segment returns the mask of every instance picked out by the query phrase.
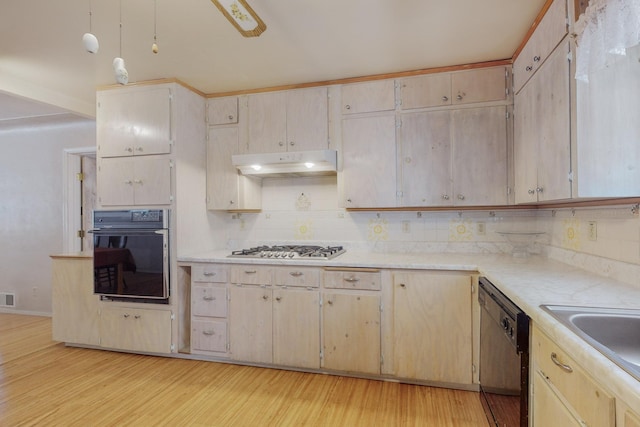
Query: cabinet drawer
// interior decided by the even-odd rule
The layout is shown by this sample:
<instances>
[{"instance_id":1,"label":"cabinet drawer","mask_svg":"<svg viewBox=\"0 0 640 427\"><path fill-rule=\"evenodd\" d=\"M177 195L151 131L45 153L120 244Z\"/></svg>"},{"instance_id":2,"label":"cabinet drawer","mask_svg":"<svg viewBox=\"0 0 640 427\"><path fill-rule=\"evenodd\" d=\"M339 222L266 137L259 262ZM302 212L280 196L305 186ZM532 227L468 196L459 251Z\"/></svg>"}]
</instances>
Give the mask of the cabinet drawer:
<instances>
[{"instance_id":1,"label":"cabinet drawer","mask_svg":"<svg viewBox=\"0 0 640 427\"><path fill-rule=\"evenodd\" d=\"M197 265L192 267L192 280L195 282L203 282L222 283L226 283L228 279L228 269L226 266L216 265Z\"/></svg>"},{"instance_id":2,"label":"cabinet drawer","mask_svg":"<svg viewBox=\"0 0 640 427\"><path fill-rule=\"evenodd\" d=\"M555 0L547 11L529 40L514 62L513 67L513 80L514 92L517 93L541 65L568 32L567 27L567 13L566 0Z\"/></svg>"},{"instance_id":3,"label":"cabinet drawer","mask_svg":"<svg viewBox=\"0 0 640 427\"><path fill-rule=\"evenodd\" d=\"M342 99L342 114L352 114L381 111L395 110L395 83L393 79L387 79L363 83L358 83L343 85L341 89Z\"/></svg>"},{"instance_id":4,"label":"cabinet drawer","mask_svg":"<svg viewBox=\"0 0 640 427\"><path fill-rule=\"evenodd\" d=\"M271 269L266 267L247 265L243 265L241 266L233 266L231 269L231 282L235 284L271 285Z\"/></svg>"},{"instance_id":5,"label":"cabinet drawer","mask_svg":"<svg viewBox=\"0 0 640 427\"><path fill-rule=\"evenodd\" d=\"M320 270L312 268L297 268L294 267L290 268L278 268L274 270L274 280L273 284L279 286L304 287L319 287L320 277Z\"/></svg>"},{"instance_id":6,"label":"cabinet drawer","mask_svg":"<svg viewBox=\"0 0 640 427\"><path fill-rule=\"evenodd\" d=\"M380 272L376 270L364 270L352 269L354 270L323 271L323 282L325 288L344 289L373 290L381 290L381 281Z\"/></svg>"},{"instance_id":7,"label":"cabinet drawer","mask_svg":"<svg viewBox=\"0 0 640 427\"><path fill-rule=\"evenodd\" d=\"M227 346L227 324L223 321L210 321L192 320L191 349L195 352L199 351L216 352L226 352Z\"/></svg>"},{"instance_id":8,"label":"cabinet drawer","mask_svg":"<svg viewBox=\"0 0 640 427\"><path fill-rule=\"evenodd\" d=\"M227 292L225 287L217 287L196 285L192 287L192 314L196 316L219 317L227 317Z\"/></svg>"},{"instance_id":9,"label":"cabinet drawer","mask_svg":"<svg viewBox=\"0 0 640 427\"><path fill-rule=\"evenodd\" d=\"M532 343L536 362L543 375L562 395L586 424L591 426L613 426L615 422L615 399L606 392L589 376L583 371L569 355L538 330L534 329Z\"/></svg>"},{"instance_id":10,"label":"cabinet drawer","mask_svg":"<svg viewBox=\"0 0 640 427\"><path fill-rule=\"evenodd\" d=\"M452 74L451 78L452 90L452 105L505 100L507 94L506 90L507 84L507 72L505 67L491 67L458 72Z\"/></svg>"}]
</instances>

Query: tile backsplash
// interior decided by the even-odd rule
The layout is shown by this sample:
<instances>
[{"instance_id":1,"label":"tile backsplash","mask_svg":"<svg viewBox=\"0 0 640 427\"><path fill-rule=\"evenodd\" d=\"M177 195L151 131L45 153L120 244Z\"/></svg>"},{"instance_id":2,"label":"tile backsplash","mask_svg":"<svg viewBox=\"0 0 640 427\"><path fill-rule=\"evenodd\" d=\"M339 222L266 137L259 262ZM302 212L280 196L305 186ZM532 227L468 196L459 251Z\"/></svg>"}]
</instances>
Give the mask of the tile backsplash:
<instances>
[{"instance_id":1,"label":"tile backsplash","mask_svg":"<svg viewBox=\"0 0 640 427\"><path fill-rule=\"evenodd\" d=\"M528 210L512 209L489 211L379 211L348 211L338 207L336 177L311 177L307 178L276 178L263 180L263 205L261 213L223 214L226 232L227 248L234 249L248 245L298 242L308 244L341 244L349 248L375 251L416 252L512 253L513 246L501 232L542 232L532 237L529 252L540 254L606 275L628 270L623 276L633 276L629 280L637 280L640 269L640 220L637 209L630 205L590 208L536 209Z\"/></svg>"}]
</instances>

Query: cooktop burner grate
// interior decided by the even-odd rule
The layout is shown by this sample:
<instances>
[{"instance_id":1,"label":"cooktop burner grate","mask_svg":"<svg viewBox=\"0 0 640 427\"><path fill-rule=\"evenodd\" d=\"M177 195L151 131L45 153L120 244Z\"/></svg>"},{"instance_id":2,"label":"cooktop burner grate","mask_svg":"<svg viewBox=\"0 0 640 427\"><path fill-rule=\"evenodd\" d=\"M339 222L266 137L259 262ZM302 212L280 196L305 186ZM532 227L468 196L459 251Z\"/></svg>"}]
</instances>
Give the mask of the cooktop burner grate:
<instances>
[{"instance_id":1,"label":"cooktop burner grate","mask_svg":"<svg viewBox=\"0 0 640 427\"><path fill-rule=\"evenodd\" d=\"M332 259L345 252L345 249L341 246L324 246L302 245L275 245L273 246L259 246L233 251L229 257L244 258L277 258L281 259L304 258L327 259Z\"/></svg>"}]
</instances>

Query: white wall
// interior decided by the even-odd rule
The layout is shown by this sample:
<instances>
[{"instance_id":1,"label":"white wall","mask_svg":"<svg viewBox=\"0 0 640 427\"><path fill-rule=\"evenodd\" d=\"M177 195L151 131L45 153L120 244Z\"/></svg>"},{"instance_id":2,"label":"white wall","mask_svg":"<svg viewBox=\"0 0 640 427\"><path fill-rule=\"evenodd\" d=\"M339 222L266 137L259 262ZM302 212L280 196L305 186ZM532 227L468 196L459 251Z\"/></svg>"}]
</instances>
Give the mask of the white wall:
<instances>
[{"instance_id":1,"label":"white wall","mask_svg":"<svg viewBox=\"0 0 640 427\"><path fill-rule=\"evenodd\" d=\"M77 148L95 145L95 121L80 120L73 123L43 125L0 129L0 144L3 154L0 158L0 244L0 292L11 292L16 294L16 309L0 309L4 311L15 311L46 314L51 313L51 263L49 255L63 252L63 149L68 148Z\"/></svg>"}]
</instances>

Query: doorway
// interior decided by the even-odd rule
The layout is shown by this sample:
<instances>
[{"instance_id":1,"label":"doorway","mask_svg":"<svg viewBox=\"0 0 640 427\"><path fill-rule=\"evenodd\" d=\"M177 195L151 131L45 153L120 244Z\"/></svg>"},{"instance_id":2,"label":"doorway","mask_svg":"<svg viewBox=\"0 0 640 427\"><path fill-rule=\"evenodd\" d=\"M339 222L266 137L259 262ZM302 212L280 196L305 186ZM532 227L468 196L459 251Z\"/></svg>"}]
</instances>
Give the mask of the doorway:
<instances>
[{"instance_id":1,"label":"doorway","mask_svg":"<svg viewBox=\"0 0 640 427\"><path fill-rule=\"evenodd\" d=\"M68 253L92 250L93 246L91 234L86 232L92 228L92 213L96 205L96 147L86 147L88 148L68 149L64 150L64 181L63 198L64 202L63 211L64 229L63 252Z\"/></svg>"}]
</instances>

